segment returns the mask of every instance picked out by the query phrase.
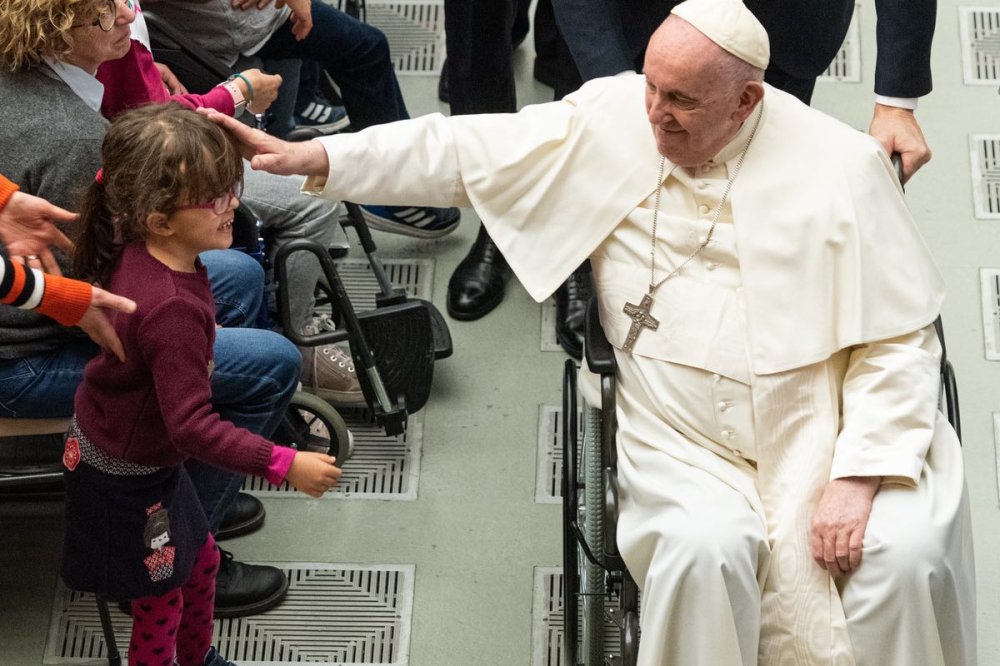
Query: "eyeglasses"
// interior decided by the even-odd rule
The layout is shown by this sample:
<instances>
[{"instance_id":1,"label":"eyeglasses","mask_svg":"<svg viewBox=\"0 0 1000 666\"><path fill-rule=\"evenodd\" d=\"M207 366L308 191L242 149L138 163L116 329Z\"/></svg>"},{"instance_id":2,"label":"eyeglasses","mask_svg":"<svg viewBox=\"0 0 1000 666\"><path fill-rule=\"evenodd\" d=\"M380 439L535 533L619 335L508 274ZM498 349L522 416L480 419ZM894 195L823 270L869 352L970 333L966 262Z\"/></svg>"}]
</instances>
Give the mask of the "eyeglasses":
<instances>
[{"instance_id":1,"label":"eyeglasses","mask_svg":"<svg viewBox=\"0 0 1000 666\"><path fill-rule=\"evenodd\" d=\"M99 26L103 32L110 32L114 27L117 16L117 8L119 1L129 10L133 12L135 5L133 0L106 0L105 4L99 12L97 17L92 21L91 26Z\"/></svg>"},{"instance_id":2,"label":"eyeglasses","mask_svg":"<svg viewBox=\"0 0 1000 666\"><path fill-rule=\"evenodd\" d=\"M217 215L221 215L227 212L230 208L230 203L233 197L240 198L243 192L243 181L235 183L229 191L207 202L177 206L174 210L201 209L210 209Z\"/></svg>"}]
</instances>

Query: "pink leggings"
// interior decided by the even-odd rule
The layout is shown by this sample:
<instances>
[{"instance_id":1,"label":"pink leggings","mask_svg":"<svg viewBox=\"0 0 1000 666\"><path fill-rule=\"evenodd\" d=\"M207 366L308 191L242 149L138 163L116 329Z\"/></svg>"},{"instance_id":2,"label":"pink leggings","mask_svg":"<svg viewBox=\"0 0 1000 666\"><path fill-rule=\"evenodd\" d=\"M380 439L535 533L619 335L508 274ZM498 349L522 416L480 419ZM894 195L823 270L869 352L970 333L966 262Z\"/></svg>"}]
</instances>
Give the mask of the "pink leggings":
<instances>
[{"instance_id":1,"label":"pink leggings","mask_svg":"<svg viewBox=\"0 0 1000 666\"><path fill-rule=\"evenodd\" d=\"M133 625L128 654L128 663L132 666L173 666L175 655L180 666L202 666L212 638L216 575L220 559L214 539L210 533L197 555L189 577L182 587L173 589L161 596L142 597L131 602Z\"/></svg>"}]
</instances>

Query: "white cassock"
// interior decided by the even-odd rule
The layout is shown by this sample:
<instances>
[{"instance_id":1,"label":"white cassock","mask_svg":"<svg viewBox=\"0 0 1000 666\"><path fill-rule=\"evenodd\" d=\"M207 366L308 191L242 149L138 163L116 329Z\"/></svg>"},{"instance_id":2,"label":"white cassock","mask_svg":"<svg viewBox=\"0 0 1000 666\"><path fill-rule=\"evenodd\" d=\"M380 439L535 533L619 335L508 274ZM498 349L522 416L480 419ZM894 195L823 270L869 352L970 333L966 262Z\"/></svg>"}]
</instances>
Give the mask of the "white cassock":
<instances>
[{"instance_id":1,"label":"white cassock","mask_svg":"<svg viewBox=\"0 0 1000 666\"><path fill-rule=\"evenodd\" d=\"M619 359L619 471L622 494L618 544L642 591L640 664L858 664L910 666L975 664L975 602L970 519L958 440L937 408L940 351L932 326L944 294L941 281L907 211L885 155L871 140L767 86L760 126L709 247L657 291L652 313L661 326L641 333L631 356L620 351L631 323L621 308L642 298L649 280L650 233L658 158L643 107L643 76L595 80L562 102L529 107L518 114L445 118L435 115L323 140L331 162L329 179L308 179L303 190L332 198L392 204L474 206L526 289L541 301L585 258L592 258L603 327ZM692 170L665 165L656 264L661 277L698 248L749 130L750 122L713 161ZM862 566L839 586L810 559L809 523L825 482L847 476L884 476L865 535Z\"/></svg>"}]
</instances>

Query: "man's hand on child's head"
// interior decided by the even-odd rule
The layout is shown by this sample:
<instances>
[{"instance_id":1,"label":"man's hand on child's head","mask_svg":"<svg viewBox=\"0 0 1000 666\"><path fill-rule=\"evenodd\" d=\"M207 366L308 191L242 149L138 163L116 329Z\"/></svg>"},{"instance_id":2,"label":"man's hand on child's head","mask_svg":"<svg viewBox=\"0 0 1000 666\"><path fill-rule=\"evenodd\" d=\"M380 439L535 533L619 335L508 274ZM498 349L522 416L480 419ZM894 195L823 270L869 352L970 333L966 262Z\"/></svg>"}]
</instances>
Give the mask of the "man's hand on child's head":
<instances>
[{"instance_id":1,"label":"man's hand on child's head","mask_svg":"<svg viewBox=\"0 0 1000 666\"><path fill-rule=\"evenodd\" d=\"M342 473L340 468L335 465L335 458L321 453L299 451L295 455L286 475L286 480L299 491L314 497L320 497L337 483Z\"/></svg>"}]
</instances>

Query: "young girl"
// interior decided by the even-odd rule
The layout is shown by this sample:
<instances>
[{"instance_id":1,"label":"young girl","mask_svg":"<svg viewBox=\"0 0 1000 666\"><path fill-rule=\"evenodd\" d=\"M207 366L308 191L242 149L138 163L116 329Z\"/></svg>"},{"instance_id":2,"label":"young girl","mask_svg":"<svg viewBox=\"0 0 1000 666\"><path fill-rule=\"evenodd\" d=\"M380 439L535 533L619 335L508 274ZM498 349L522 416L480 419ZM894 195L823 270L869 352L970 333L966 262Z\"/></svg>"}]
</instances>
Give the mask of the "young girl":
<instances>
[{"instance_id":1,"label":"young girl","mask_svg":"<svg viewBox=\"0 0 1000 666\"><path fill-rule=\"evenodd\" d=\"M129 664L156 666L223 666L230 663L210 648L218 553L203 511L182 463L190 456L232 472L258 475L275 484L285 479L308 495L319 496L335 484L341 473L330 456L286 449L224 421L212 410L210 390L215 329L214 303L199 252L228 248L243 175L240 157L227 132L193 111L171 104L150 106L125 114L110 127L102 146L103 167L87 195L81 217L82 229L74 259L76 273L136 302L135 314L118 316L114 324L125 350L125 363L106 352L89 362L75 401L76 414L66 444L66 524L63 577L71 588L132 601L133 627L128 653Z\"/></svg>"}]
</instances>

